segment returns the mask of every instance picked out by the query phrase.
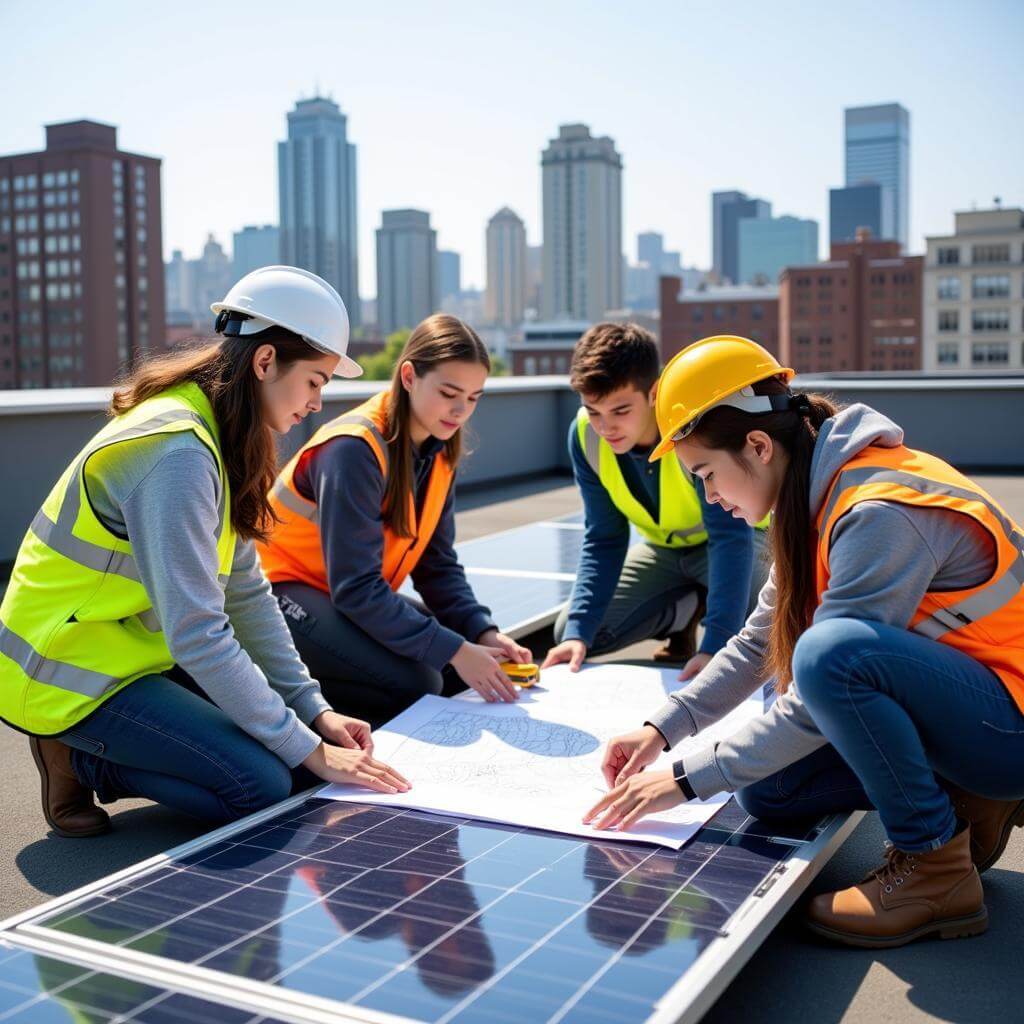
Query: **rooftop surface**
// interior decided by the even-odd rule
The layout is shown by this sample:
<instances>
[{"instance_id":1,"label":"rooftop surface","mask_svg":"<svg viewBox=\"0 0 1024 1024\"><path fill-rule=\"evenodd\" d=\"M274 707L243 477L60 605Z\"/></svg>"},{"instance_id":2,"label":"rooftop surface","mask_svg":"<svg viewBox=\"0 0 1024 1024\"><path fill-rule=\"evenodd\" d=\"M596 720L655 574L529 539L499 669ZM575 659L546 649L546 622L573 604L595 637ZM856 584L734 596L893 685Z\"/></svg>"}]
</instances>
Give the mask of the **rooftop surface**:
<instances>
[{"instance_id":1,"label":"rooftop surface","mask_svg":"<svg viewBox=\"0 0 1024 1024\"><path fill-rule=\"evenodd\" d=\"M985 935L968 941L920 943L892 951L849 950L822 945L802 930L800 905L783 920L704 1019L715 1024L735 1021L741 1014L759 1022L788 1022L799 1019L818 1022L943 1021L986 1022L1013 1019L1015 996L1024 993L1015 948L1024 911L1024 834L1017 832L1000 863L984 877L991 926ZM40 810L38 778L23 736L7 729L0 730L0 760L5 766L0 863L4 883L0 917L22 911L206 832L206 826L144 801L122 801L110 807L115 830L106 836L85 840L60 839L49 834ZM501 486L470 490L459 497L458 540L465 540L576 511L580 506L578 491L566 477L548 474ZM869 815L811 887L810 894L854 883L880 861L883 837L876 814ZM974 475L1018 521L1024 520L1024 475ZM650 656L654 644L645 642L601 661L641 661ZM548 630L526 640L539 657L551 642Z\"/></svg>"}]
</instances>

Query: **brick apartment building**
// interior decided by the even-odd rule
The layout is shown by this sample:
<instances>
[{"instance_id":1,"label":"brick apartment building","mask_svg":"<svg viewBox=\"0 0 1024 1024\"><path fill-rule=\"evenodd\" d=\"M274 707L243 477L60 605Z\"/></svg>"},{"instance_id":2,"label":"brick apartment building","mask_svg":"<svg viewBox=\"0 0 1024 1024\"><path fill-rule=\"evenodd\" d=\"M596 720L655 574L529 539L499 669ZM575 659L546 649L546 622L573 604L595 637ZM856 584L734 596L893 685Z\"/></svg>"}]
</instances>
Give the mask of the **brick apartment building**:
<instances>
[{"instance_id":1,"label":"brick apartment building","mask_svg":"<svg viewBox=\"0 0 1024 1024\"><path fill-rule=\"evenodd\" d=\"M855 371L908 371L921 369L922 338L921 321L923 257L900 255L900 242L872 239L869 232L860 229L856 241L832 244L829 262L786 268L779 277L779 359L800 373Z\"/></svg>"},{"instance_id":2,"label":"brick apartment building","mask_svg":"<svg viewBox=\"0 0 1024 1024\"><path fill-rule=\"evenodd\" d=\"M777 356L779 351L779 289L774 286L713 286L695 292L684 292L681 278L674 276L661 276L660 281L661 352L663 363L692 342L714 335L731 334L751 338Z\"/></svg>"},{"instance_id":3,"label":"brick apartment building","mask_svg":"<svg viewBox=\"0 0 1024 1024\"><path fill-rule=\"evenodd\" d=\"M109 385L123 365L152 349L164 349L166 342L161 227L160 159L118 151L115 127L88 120L46 126L46 150L0 157L0 389Z\"/></svg>"}]
</instances>

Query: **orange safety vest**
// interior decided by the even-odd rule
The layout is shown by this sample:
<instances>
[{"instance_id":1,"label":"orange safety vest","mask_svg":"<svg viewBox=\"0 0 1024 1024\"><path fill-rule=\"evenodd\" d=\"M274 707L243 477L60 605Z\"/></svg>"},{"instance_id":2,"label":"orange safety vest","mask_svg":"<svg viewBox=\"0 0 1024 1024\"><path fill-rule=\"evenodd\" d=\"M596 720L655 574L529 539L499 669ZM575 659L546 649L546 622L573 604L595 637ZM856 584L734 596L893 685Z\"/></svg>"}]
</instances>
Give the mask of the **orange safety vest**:
<instances>
[{"instance_id":1,"label":"orange safety vest","mask_svg":"<svg viewBox=\"0 0 1024 1024\"><path fill-rule=\"evenodd\" d=\"M318 505L295 490L294 475L296 468L307 455L334 438L341 436L359 437L371 447L386 484L389 462L386 434L386 405L388 394L386 390L321 427L285 466L271 490L270 503L280 522L275 525L268 543L257 545L264 571L271 582L292 581L304 582L325 592L329 590L319 528ZM419 561L439 522L455 474L443 451L435 457L421 511L418 517L413 493L408 496L409 522L413 532L411 537L399 537L384 523L384 547L381 574L396 592Z\"/></svg>"},{"instance_id":2,"label":"orange safety vest","mask_svg":"<svg viewBox=\"0 0 1024 1024\"><path fill-rule=\"evenodd\" d=\"M837 474L819 514L816 579L818 602L829 586L829 551L833 529L842 516L859 502L880 500L926 508L943 508L966 515L986 529L995 541L997 560L993 576L976 587L958 590L926 593L908 628L966 653L997 673L1017 705L1024 711L1024 533L988 493L939 458L902 446L892 448L868 447L845 464Z\"/></svg>"}]
</instances>

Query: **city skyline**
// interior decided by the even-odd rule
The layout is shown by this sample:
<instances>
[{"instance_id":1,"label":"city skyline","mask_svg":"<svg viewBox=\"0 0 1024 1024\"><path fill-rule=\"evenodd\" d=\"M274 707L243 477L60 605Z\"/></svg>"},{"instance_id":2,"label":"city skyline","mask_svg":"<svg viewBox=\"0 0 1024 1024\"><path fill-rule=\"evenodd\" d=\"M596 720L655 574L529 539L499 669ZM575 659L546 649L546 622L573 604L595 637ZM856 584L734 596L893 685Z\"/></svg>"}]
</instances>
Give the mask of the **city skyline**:
<instances>
[{"instance_id":1,"label":"city skyline","mask_svg":"<svg viewBox=\"0 0 1024 1024\"><path fill-rule=\"evenodd\" d=\"M1024 88L1016 41L1024 28L1024 8L994 1L984 11L950 8L940 20L923 4L822 11L812 27L784 14L793 4L776 4L768 12L747 3L725 11L653 3L640 12L603 11L596 17L579 4L534 10L548 31L532 33L529 3L517 25L455 3L445 19L406 5L399 20L390 12L340 16L327 4L305 7L285 40L262 30L273 24L274 8L258 2L246 8L247 52L259 73L226 77L216 49L193 44L190 6L145 14L173 61L167 74L153 75L148 56L130 44L142 14L116 2L101 23L87 10L59 3L62 32L51 33L24 7L0 12L0 31L19 42L0 77L19 101L0 125L0 153L40 149L44 124L88 117L117 125L125 148L163 159L164 259L177 247L194 257L209 231L226 244L244 224L277 222L276 145L295 100L318 91L336 98L359 145L360 293L374 295L373 233L382 209L408 206L430 210L442 247L462 253L466 285L484 281L484 231L488 214L506 204L521 212L531 246L540 241L540 150L561 123L586 122L615 139L624 160L624 238L655 229L691 265L710 266L710 192L735 188L771 200L775 209L828 224L828 189L843 182L843 109L898 101L914 118L909 252L923 252L925 235L943 231L952 210L989 205L996 194L1009 206L1022 202L1015 168L1024 160L1024 140L1004 127L1013 120L1012 98ZM210 38L238 32L238 10L230 4L207 14ZM954 40L961 72L953 77L927 73ZM51 61L67 71L54 77L29 58L44 42ZM99 41L116 58L99 67L88 55ZM631 58L644 62L643 85L638 86ZM569 53L558 42L571 28L575 45ZM758 41L768 33L774 39L770 56ZM483 89L464 89L467 78L486 83ZM667 116L664 104L645 100L674 96ZM75 79L73 99L61 83Z\"/></svg>"}]
</instances>

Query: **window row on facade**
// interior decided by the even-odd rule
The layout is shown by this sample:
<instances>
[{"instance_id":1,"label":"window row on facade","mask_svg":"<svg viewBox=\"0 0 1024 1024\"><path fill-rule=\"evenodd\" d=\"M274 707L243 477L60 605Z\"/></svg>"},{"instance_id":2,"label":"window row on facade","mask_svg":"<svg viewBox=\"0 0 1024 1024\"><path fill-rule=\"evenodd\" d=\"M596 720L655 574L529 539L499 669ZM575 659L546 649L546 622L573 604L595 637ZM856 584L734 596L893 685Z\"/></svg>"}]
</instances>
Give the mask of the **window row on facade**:
<instances>
[{"instance_id":1,"label":"window row on facade","mask_svg":"<svg viewBox=\"0 0 1024 1024\"><path fill-rule=\"evenodd\" d=\"M1020 247L1005 243L996 243L992 244L977 244L970 246L970 263L975 264L988 264L1009 263L1015 260L1024 260L1024 253ZM963 249L959 246L946 246L937 248L936 255L938 265L958 265L964 262L961 258Z\"/></svg>"}]
</instances>

